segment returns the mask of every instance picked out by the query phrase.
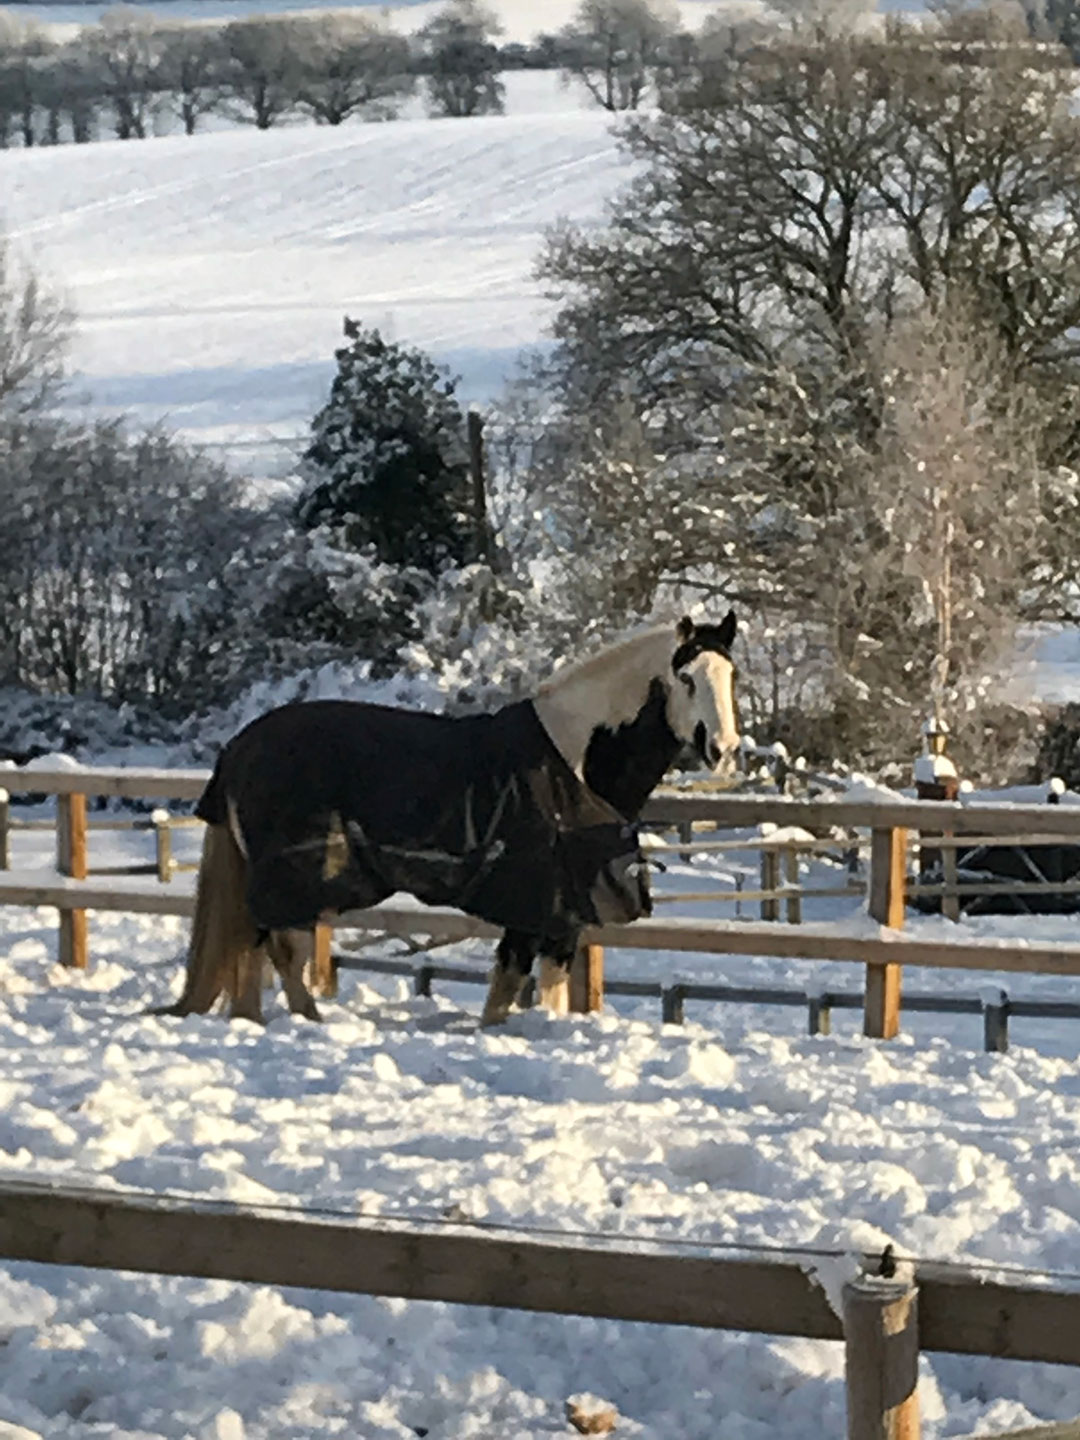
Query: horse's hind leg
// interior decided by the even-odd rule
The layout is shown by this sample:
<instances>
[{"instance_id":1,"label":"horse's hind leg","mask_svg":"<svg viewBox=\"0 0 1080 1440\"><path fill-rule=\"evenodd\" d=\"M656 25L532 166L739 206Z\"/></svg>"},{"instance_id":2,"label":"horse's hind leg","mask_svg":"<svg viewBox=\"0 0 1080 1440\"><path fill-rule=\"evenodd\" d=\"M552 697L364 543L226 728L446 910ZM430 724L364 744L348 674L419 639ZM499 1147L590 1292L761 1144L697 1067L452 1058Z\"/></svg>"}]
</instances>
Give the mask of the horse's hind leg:
<instances>
[{"instance_id":1,"label":"horse's hind leg","mask_svg":"<svg viewBox=\"0 0 1080 1440\"><path fill-rule=\"evenodd\" d=\"M261 993L263 986L264 957L262 947L258 946L238 957L235 968L235 978L230 990L230 1000L229 1019L239 1018L251 1020L261 1024L263 1019Z\"/></svg>"},{"instance_id":2,"label":"horse's hind leg","mask_svg":"<svg viewBox=\"0 0 1080 1440\"><path fill-rule=\"evenodd\" d=\"M316 1003L304 980L304 966L314 958L314 937L311 931L294 929L272 932L266 944L269 956L281 978L291 1013L302 1015L317 1022L321 1019Z\"/></svg>"},{"instance_id":3,"label":"horse's hind leg","mask_svg":"<svg viewBox=\"0 0 1080 1440\"><path fill-rule=\"evenodd\" d=\"M576 933L544 941L540 964L538 1003L554 1015L567 1015L570 1009L570 970L577 952L579 937Z\"/></svg>"},{"instance_id":4,"label":"horse's hind leg","mask_svg":"<svg viewBox=\"0 0 1080 1440\"><path fill-rule=\"evenodd\" d=\"M518 932L507 931L499 942L492 971L489 989L481 1019L481 1026L490 1026L504 1022L512 1006L518 998L531 971L536 945L533 939Z\"/></svg>"},{"instance_id":5,"label":"horse's hind leg","mask_svg":"<svg viewBox=\"0 0 1080 1440\"><path fill-rule=\"evenodd\" d=\"M565 1015L569 1013L570 1003L569 969L566 963L547 955L542 955L540 962L540 968L538 990L538 1003L554 1015Z\"/></svg>"}]
</instances>

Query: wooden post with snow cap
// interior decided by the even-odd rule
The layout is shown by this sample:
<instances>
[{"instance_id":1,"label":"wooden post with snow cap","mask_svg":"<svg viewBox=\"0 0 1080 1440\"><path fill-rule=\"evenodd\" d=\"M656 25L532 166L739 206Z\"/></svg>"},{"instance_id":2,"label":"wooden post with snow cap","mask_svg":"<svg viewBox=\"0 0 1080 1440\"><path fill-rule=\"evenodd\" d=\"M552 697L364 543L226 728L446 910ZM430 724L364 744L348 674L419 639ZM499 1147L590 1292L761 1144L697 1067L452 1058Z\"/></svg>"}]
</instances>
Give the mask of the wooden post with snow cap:
<instances>
[{"instance_id":1,"label":"wooden post with snow cap","mask_svg":"<svg viewBox=\"0 0 1080 1440\"><path fill-rule=\"evenodd\" d=\"M87 848L87 799L85 794L72 793L57 795L56 854L57 871L62 875L77 879L86 879L88 871ZM87 912L81 908L60 911L58 959L65 966L84 969L88 966L88 943Z\"/></svg>"},{"instance_id":2,"label":"wooden post with snow cap","mask_svg":"<svg viewBox=\"0 0 1080 1440\"><path fill-rule=\"evenodd\" d=\"M936 714L923 723L924 750L915 760L914 777L917 798L921 800L957 801L960 782L954 765L945 752L949 733L948 724ZM957 882L957 850L953 845L937 850L920 846L920 873L930 868L938 856L945 889L941 899L941 914L955 922L960 918L959 896L954 892ZM953 832L947 830L941 833L947 838L953 838Z\"/></svg>"},{"instance_id":3,"label":"wooden post with snow cap","mask_svg":"<svg viewBox=\"0 0 1080 1440\"><path fill-rule=\"evenodd\" d=\"M762 894L760 905L760 918L766 921L780 921L780 901L778 893L780 886L780 856L773 839L777 825L766 822L759 827L763 836L769 842L762 845L760 852L760 887Z\"/></svg>"},{"instance_id":4,"label":"wooden post with snow cap","mask_svg":"<svg viewBox=\"0 0 1080 1440\"><path fill-rule=\"evenodd\" d=\"M900 827L874 828L871 833L870 874L868 896L868 910L871 917L891 929L902 930L904 923L906 860L906 831ZM892 1038L899 1032L901 981L901 966L897 962L867 964L866 970L864 1013L864 1034L874 1038Z\"/></svg>"},{"instance_id":5,"label":"wooden post with snow cap","mask_svg":"<svg viewBox=\"0 0 1080 1440\"><path fill-rule=\"evenodd\" d=\"M10 832L10 797L7 789L0 789L0 869L7 870L11 868Z\"/></svg>"},{"instance_id":6,"label":"wooden post with snow cap","mask_svg":"<svg viewBox=\"0 0 1080 1440\"><path fill-rule=\"evenodd\" d=\"M864 1275L843 1285L847 1419L847 1440L919 1440L920 1430L917 1388L919 1364L917 1289L911 1277L895 1275L888 1277Z\"/></svg>"},{"instance_id":7,"label":"wooden post with snow cap","mask_svg":"<svg viewBox=\"0 0 1080 1440\"><path fill-rule=\"evenodd\" d=\"M570 969L569 992L569 1008L572 1013L590 1013L602 1010L604 1001L604 948L597 944L582 944L578 948Z\"/></svg>"}]
</instances>

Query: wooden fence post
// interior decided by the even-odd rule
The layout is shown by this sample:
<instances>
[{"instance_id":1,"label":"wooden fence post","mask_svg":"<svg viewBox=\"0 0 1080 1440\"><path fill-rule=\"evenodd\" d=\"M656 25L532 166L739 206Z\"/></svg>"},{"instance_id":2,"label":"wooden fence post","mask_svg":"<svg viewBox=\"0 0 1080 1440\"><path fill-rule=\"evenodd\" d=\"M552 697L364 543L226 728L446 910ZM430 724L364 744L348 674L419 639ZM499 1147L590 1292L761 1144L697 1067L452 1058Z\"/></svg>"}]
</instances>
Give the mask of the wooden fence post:
<instances>
[{"instance_id":1,"label":"wooden fence post","mask_svg":"<svg viewBox=\"0 0 1080 1440\"><path fill-rule=\"evenodd\" d=\"M953 844L942 848L942 874L946 891L951 888L955 889L958 883L958 860L957 849ZM941 912L944 917L954 922L959 922L961 913L959 896L955 894L942 893ZM942 838L953 840L954 836L951 830L945 830Z\"/></svg>"},{"instance_id":2,"label":"wooden fence post","mask_svg":"<svg viewBox=\"0 0 1080 1440\"><path fill-rule=\"evenodd\" d=\"M848 1440L918 1440L920 1430L917 1392L919 1353L916 1286L911 1282L866 1276L843 1286Z\"/></svg>"},{"instance_id":3,"label":"wooden fence post","mask_svg":"<svg viewBox=\"0 0 1080 1440\"><path fill-rule=\"evenodd\" d=\"M57 868L60 874L78 879L87 878L87 796L80 794L64 794L57 797L57 820L56 824ZM62 965L83 969L88 966L88 943L87 914L84 909L60 911L58 959Z\"/></svg>"},{"instance_id":4,"label":"wooden fence post","mask_svg":"<svg viewBox=\"0 0 1080 1440\"><path fill-rule=\"evenodd\" d=\"M820 1035L828 1036L831 1032L831 1005L827 996L808 996L808 1032L811 1036Z\"/></svg>"},{"instance_id":5,"label":"wooden fence post","mask_svg":"<svg viewBox=\"0 0 1080 1440\"><path fill-rule=\"evenodd\" d=\"M170 813L164 809L155 809L150 817L155 831L157 874L158 881L165 884L171 881L173 871L170 819Z\"/></svg>"},{"instance_id":6,"label":"wooden fence post","mask_svg":"<svg viewBox=\"0 0 1080 1440\"><path fill-rule=\"evenodd\" d=\"M0 869L7 870L11 868L10 836L10 799L8 791L0 788Z\"/></svg>"},{"instance_id":7,"label":"wooden fence post","mask_svg":"<svg viewBox=\"0 0 1080 1440\"><path fill-rule=\"evenodd\" d=\"M578 948L570 969L570 981L569 1006L571 1013L590 1013L602 1010L604 1001L604 953L602 945L584 944Z\"/></svg>"},{"instance_id":8,"label":"wooden fence post","mask_svg":"<svg viewBox=\"0 0 1080 1440\"><path fill-rule=\"evenodd\" d=\"M337 973L333 961L331 947L333 931L331 926L319 924L314 927L313 934L314 941L311 968L311 987L315 995L325 998L335 998L338 992Z\"/></svg>"},{"instance_id":9,"label":"wooden fence post","mask_svg":"<svg viewBox=\"0 0 1080 1440\"><path fill-rule=\"evenodd\" d=\"M906 830L899 828L872 829L868 904L869 916L892 929L902 929L904 924L906 860ZM891 1038L898 1034L900 1015L901 966L897 963L867 964L864 1009L864 1034L876 1038Z\"/></svg>"},{"instance_id":10,"label":"wooden fence post","mask_svg":"<svg viewBox=\"0 0 1080 1440\"><path fill-rule=\"evenodd\" d=\"M779 863L779 854L775 846L763 846L760 853L761 887L762 892L778 890L779 885L780 868ZM778 896L774 895L769 898L762 898L760 904L761 919L767 921L778 921L780 917L780 904Z\"/></svg>"},{"instance_id":11,"label":"wooden fence post","mask_svg":"<svg viewBox=\"0 0 1080 1440\"><path fill-rule=\"evenodd\" d=\"M792 887L786 898L786 919L789 924L802 924L802 897L799 889L800 877L798 848L794 845L788 845L784 850L785 872L785 881L788 887Z\"/></svg>"},{"instance_id":12,"label":"wooden fence post","mask_svg":"<svg viewBox=\"0 0 1080 1440\"><path fill-rule=\"evenodd\" d=\"M984 1050L993 1053L1005 1053L1008 1049L1009 996L1005 990L999 990L997 1002L984 1001Z\"/></svg>"}]
</instances>

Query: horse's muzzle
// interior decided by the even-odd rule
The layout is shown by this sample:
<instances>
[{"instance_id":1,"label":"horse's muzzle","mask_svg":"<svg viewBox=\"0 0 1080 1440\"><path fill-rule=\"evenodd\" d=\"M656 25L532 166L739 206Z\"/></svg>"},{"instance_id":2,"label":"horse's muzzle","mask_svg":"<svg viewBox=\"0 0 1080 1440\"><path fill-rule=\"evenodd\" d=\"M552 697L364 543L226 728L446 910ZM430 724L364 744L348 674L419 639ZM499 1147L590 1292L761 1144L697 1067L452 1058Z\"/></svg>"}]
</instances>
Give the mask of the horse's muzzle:
<instances>
[{"instance_id":1,"label":"horse's muzzle","mask_svg":"<svg viewBox=\"0 0 1080 1440\"><path fill-rule=\"evenodd\" d=\"M699 722L695 729L694 745L701 763L709 769L715 771L721 768L722 764L737 752L739 744L738 736L730 741L724 741L708 734L704 722Z\"/></svg>"}]
</instances>

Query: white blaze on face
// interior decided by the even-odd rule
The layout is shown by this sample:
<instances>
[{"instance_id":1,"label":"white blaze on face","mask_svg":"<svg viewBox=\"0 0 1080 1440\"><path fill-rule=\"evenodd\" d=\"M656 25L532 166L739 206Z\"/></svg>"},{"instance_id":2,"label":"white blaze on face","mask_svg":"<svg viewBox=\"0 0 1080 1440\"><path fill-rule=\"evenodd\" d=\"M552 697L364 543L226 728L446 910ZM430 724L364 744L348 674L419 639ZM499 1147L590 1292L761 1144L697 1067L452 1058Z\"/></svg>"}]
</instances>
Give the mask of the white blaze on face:
<instances>
[{"instance_id":1,"label":"white blaze on face","mask_svg":"<svg viewBox=\"0 0 1080 1440\"><path fill-rule=\"evenodd\" d=\"M669 721L679 739L698 748L705 763L713 769L737 749L739 742L734 699L734 665L726 656L712 651L703 651L676 672L669 704Z\"/></svg>"}]
</instances>

